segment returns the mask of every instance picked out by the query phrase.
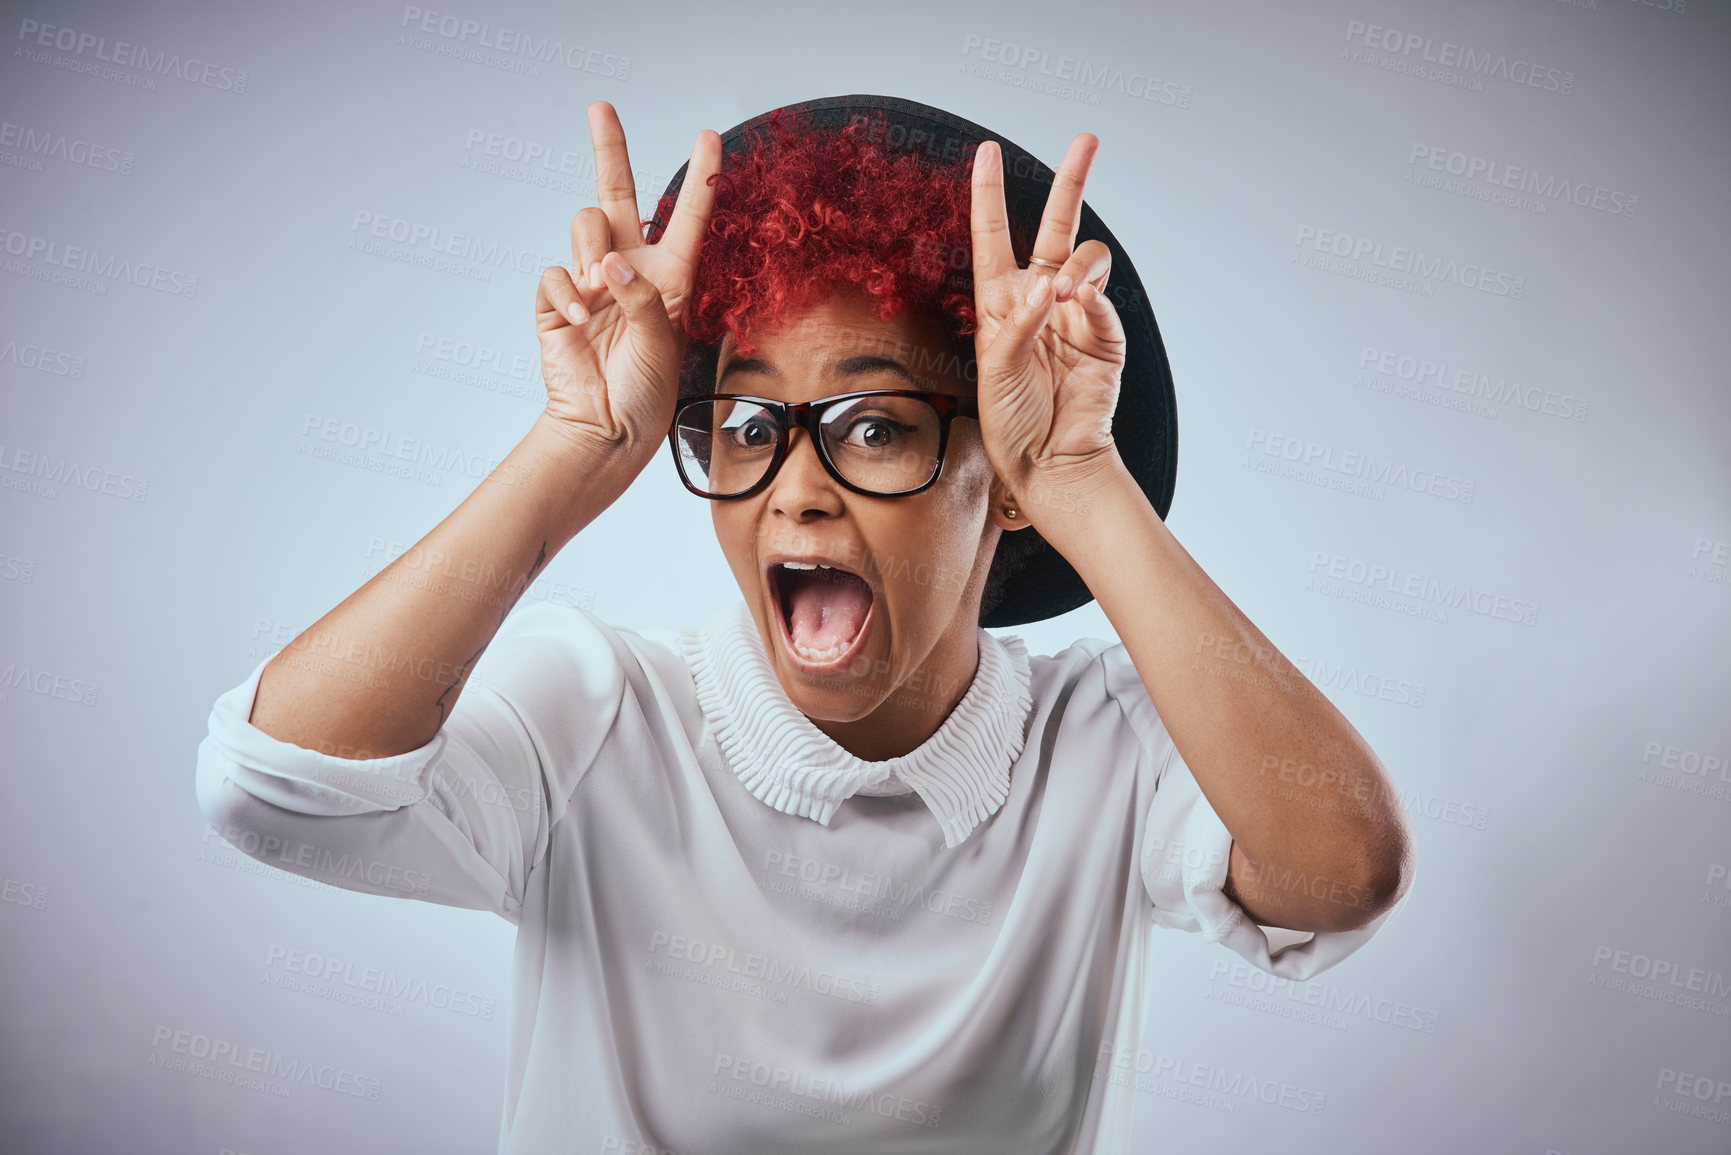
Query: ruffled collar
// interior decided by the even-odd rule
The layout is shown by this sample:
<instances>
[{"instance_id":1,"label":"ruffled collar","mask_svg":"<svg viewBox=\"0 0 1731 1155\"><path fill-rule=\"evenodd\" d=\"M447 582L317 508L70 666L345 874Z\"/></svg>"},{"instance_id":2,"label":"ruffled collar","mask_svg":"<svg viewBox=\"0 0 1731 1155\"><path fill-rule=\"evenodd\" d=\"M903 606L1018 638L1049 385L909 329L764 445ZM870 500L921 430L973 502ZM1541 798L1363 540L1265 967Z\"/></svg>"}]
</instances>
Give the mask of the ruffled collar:
<instances>
[{"instance_id":1,"label":"ruffled collar","mask_svg":"<svg viewBox=\"0 0 1731 1155\"><path fill-rule=\"evenodd\" d=\"M1031 697L1029 661L1023 641L978 630L980 651L976 676L959 703L930 738L910 753L882 761L863 761L839 745L798 710L780 686L746 603L738 601L702 627L681 632L680 645L693 674L698 700L734 773L753 795L778 811L812 818L825 826L841 803L855 794L878 795L917 792L939 822L948 847L958 846L1008 798L1011 765L1022 752Z\"/></svg>"}]
</instances>

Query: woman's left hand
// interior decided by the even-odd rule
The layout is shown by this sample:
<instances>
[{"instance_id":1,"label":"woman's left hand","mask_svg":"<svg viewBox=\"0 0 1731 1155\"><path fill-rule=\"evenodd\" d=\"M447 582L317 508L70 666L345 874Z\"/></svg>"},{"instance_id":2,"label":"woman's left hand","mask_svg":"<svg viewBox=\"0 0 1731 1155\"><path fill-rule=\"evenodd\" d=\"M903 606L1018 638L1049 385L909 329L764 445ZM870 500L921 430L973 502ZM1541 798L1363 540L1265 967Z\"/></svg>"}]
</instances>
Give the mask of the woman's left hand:
<instances>
[{"instance_id":1,"label":"woman's left hand","mask_svg":"<svg viewBox=\"0 0 1731 1155\"><path fill-rule=\"evenodd\" d=\"M1127 346L1118 314L1103 293L1110 270L1110 251L1100 240L1088 240L1072 252L1086 176L1099 140L1086 132L1073 141L1053 180L1031 256L1062 266L1018 268L1012 249L1004 200L1001 150L994 141L980 144L974 158L971 217L980 417L985 450L998 476L1037 521L1042 493L1071 493L1119 463L1110 430Z\"/></svg>"}]
</instances>

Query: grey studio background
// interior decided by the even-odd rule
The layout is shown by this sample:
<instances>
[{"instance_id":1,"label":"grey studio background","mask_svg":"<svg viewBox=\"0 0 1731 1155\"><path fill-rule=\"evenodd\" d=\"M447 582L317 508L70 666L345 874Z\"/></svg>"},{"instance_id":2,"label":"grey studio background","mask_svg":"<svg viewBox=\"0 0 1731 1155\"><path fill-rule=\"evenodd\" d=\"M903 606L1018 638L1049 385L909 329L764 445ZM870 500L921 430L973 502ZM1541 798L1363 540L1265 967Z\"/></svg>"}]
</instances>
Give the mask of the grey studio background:
<instances>
[{"instance_id":1,"label":"grey studio background","mask_svg":"<svg viewBox=\"0 0 1731 1155\"><path fill-rule=\"evenodd\" d=\"M806 6L428 4L6 4L0 81L0 724L0 1145L6 1152L313 1153L492 1151L499 1129L512 927L486 914L346 893L270 870L227 848L194 804L193 761L212 701L438 522L524 434L542 402L531 302L541 268L569 258L569 218L594 198L585 105L604 98L620 109L646 214L696 135L790 101L855 91L907 95L986 124L1055 164L1079 130L1102 139L1087 199L1130 250L1154 302L1178 384L1182 448L1171 529L1218 583L1338 704L1388 764L1416 818L1419 877L1397 916L1365 950L1307 985L1274 984L1226 950L1171 931L1156 936L1160 984L1138 1068L1137 1152L1711 1153L1731 1150L1731 429L1724 336L1731 262L1731 13L1699 0L1149 4L878 4L824 16ZM568 602L634 629L703 621L737 594L708 522L664 458L550 565L527 598ZM1039 654L1113 630L1093 606L1019 632ZM253 1088L187 1056L264 1049L292 1078Z\"/></svg>"}]
</instances>

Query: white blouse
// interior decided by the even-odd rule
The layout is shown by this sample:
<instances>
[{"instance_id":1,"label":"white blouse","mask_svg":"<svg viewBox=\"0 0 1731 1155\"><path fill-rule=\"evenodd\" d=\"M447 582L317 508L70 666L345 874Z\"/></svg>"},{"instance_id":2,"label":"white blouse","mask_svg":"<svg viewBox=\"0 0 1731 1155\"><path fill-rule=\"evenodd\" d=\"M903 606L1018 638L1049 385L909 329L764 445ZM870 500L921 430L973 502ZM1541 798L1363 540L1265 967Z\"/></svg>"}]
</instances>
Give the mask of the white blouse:
<instances>
[{"instance_id":1,"label":"white blouse","mask_svg":"<svg viewBox=\"0 0 1731 1155\"><path fill-rule=\"evenodd\" d=\"M542 602L508 617L439 733L421 749L376 760L335 758L271 738L248 722L264 662L216 702L197 758L200 807L229 841L261 861L347 889L494 911L518 926L500 1152L607 1151L706 1153L974 1151L1046 1153L1124 1150L1135 1090L1112 1078L1111 1056L1135 1054L1154 979L1146 954L1152 927L1197 931L1271 974L1305 980L1357 950L1388 917L1353 932L1321 933L1272 953L1268 935L1221 893L1231 838L1182 762L1122 644L1083 639L1056 655L1029 658L1020 639L980 632L976 679L936 734L907 756L862 762L817 729L782 691L743 600L700 629L637 632L610 626L584 611Z\"/></svg>"}]
</instances>

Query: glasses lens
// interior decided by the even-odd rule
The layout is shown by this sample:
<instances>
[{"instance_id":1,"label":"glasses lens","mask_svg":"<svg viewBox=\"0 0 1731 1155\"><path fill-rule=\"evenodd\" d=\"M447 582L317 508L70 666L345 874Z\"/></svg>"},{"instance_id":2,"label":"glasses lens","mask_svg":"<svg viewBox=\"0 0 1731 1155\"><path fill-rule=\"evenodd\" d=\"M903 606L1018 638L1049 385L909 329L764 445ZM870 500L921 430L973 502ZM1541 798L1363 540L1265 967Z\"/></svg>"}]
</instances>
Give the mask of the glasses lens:
<instances>
[{"instance_id":1,"label":"glasses lens","mask_svg":"<svg viewBox=\"0 0 1731 1155\"><path fill-rule=\"evenodd\" d=\"M892 494L919 488L932 479L939 469L940 418L933 407L918 397L870 396L834 404L822 415L821 426L825 450L838 471L852 484L876 493Z\"/></svg>"},{"instance_id":2,"label":"glasses lens","mask_svg":"<svg viewBox=\"0 0 1731 1155\"><path fill-rule=\"evenodd\" d=\"M724 399L693 403L680 411L675 430L679 461L688 482L711 496L731 496L748 490L762 479L774 459L780 431L774 417L765 408L752 402Z\"/></svg>"}]
</instances>

